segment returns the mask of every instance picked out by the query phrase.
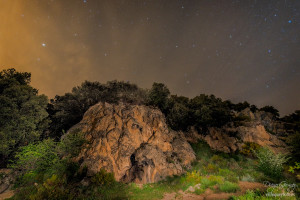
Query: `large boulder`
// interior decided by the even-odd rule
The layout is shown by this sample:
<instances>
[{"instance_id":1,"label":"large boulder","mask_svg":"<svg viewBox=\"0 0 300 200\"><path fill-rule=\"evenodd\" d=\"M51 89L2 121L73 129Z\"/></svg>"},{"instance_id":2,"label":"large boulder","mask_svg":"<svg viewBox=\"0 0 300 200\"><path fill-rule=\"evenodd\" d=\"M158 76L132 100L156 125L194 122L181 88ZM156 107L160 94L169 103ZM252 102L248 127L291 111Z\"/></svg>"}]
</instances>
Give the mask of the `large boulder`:
<instances>
[{"instance_id":1,"label":"large boulder","mask_svg":"<svg viewBox=\"0 0 300 200\"><path fill-rule=\"evenodd\" d=\"M105 103L98 103L90 108L84 115L82 121L70 129L68 134L72 134L73 131L78 130L83 132L88 143L82 149L79 155L76 159L82 166L88 166L88 175L92 175L98 172L102 168L109 172L113 172L116 180L126 182L147 183L156 182L167 176L177 175L183 173L185 168L189 168L191 163L195 158L195 154L189 144L186 140L183 133L179 132L174 132L167 127L164 115L157 109L139 105L130 105L120 104L116 105Z\"/></svg>"}]
</instances>

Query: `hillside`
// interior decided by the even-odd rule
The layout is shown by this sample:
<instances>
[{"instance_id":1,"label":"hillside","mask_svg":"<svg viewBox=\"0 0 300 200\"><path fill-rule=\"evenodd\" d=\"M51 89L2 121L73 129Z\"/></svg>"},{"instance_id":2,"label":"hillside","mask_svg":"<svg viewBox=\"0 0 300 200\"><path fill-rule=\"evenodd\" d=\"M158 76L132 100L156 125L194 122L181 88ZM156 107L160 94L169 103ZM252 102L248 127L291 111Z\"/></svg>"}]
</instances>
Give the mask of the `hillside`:
<instances>
[{"instance_id":1,"label":"hillside","mask_svg":"<svg viewBox=\"0 0 300 200\"><path fill-rule=\"evenodd\" d=\"M104 84L86 81L80 86L73 88L72 92L54 98L47 104L46 97L30 86L30 73L21 73L12 69L1 72L0 88L1 96L1 127L0 131L1 143L0 153L1 155L0 198L15 195L10 199L175 199L272 199L281 194L284 198L296 199L299 194L299 116L299 111L280 119L278 110L271 106L259 108L246 102L235 104L210 95L202 94L191 99L183 96L172 95L167 87L161 83L154 83L151 89L142 89L133 84L115 81Z\"/></svg>"}]
</instances>

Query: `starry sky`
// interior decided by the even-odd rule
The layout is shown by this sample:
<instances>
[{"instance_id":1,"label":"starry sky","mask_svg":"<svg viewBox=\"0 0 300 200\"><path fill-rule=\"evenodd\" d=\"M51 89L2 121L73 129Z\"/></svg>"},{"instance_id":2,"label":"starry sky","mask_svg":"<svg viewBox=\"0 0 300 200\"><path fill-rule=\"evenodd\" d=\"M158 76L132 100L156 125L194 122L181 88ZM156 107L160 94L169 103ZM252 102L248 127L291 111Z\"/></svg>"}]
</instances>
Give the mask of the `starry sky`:
<instances>
[{"instance_id":1,"label":"starry sky","mask_svg":"<svg viewBox=\"0 0 300 200\"><path fill-rule=\"evenodd\" d=\"M0 70L13 67L20 71L32 72L32 85L51 98L57 94L62 95L85 80L104 82L111 80L120 80L129 81L145 88L150 88L153 82L163 82L168 86L172 93L192 97L202 93L215 95L224 99L229 99L236 103L244 100L259 106L272 105L279 109L282 116L300 108L300 0L156 0L29 0L0 0Z\"/></svg>"}]
</instances>

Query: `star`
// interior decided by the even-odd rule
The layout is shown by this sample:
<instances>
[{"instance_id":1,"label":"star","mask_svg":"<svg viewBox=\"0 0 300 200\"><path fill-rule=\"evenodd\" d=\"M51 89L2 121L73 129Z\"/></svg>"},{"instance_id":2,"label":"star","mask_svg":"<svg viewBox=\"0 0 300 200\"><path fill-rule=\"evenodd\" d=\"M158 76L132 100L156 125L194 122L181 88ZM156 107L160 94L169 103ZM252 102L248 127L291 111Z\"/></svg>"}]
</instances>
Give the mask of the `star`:
<instances>
[{"instance_id":1,"label":"star","mask_svg":"<svg viewBox=\"0 0 300 200\"><path fill-rule=\"evenodd\" d=\"M288 23L292 23L292 20L289 20Z\"/></svg>"},{"instance_id":2,"label":"star","mask_svg":"<svg viewBox=\"0 0 300 200\"><path fill-rule=\"evenodd\" d=\"M45 47L46 47L46 43L42 43L42 46Z\"/></svg>"},{"instance_id":3,"label":"star","mask_svg":"<svg viewBox=\"0 0 300 200\"><path fill-rule=\"evenodd\" d=\"M268 53L271 53L271 49L268 49Z\"/></svg>"},{"instance_id":4,"label":"star","mask_svg":"<svg viewBox=\"0 0 300 200\"><path fill-rule=\"evenodd\" d=\"M87 3L87 0L83 0L83 3Z\"/></svg>"}]
</instances>

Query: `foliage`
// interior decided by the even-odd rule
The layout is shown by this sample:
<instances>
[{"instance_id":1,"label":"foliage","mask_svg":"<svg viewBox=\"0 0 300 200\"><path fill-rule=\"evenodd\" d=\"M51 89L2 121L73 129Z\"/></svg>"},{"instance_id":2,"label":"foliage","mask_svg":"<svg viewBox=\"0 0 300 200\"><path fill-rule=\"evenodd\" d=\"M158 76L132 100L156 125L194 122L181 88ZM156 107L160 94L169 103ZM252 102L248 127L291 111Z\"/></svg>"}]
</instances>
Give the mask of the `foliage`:
<instances>
[{"instance_id":1,"label":"foliage","mask_svg":"<svg viewBox=\"0 0 300 200\"><path fill-rule=\"evenodd\" d=\"M244 103L239 103L234 105L233 108L234 110L240 112L245 109L250 107L250 104L246 101L242 102Z\"/></svg>"},{"instance_id":2,"label":"foliage","mask_svg":"<svg viewBox=\"0 0 300 200\"><path fill-rule=\"evenodd\" d=\"M241 149L240 153L246 156L252 157L256 156L254 154L254 151L257 151L261 146L256 143L252 142L245 142L242 147L242 151Z\"/></svg>"},{"instance_id":3,"label":"foliage","mask_svg":"<svg viewBox=\"0 0 300 200\"><path fill-rule=\"evenodd\" d=\"M189 172L186 173L185 181L186 181L194 185L200 183L202 178L202 177L199 171L193 170L195 171Z\"/></svg>"},{"instance_id":4,"label":"foliage","mask_svg":"<svg viewBox=\"0 0 300 200\"><path fill-rule=\"evenodd\" d=\"M289 170L288 171L293 174L296 173L296 175L299 179L300 177L300 175L298 171L300 170L300 163L298 162L294 162L296 163L292 166L289 166Z\"/></svg>"},{"instance_id":5,"label":"foliage","mask_svg":"<svg viewBox=\"0 0 300 200\"><path fill-rule=\"evenodd\" d=\"M30 200L39 200L43 199L52 200L69 200L74 199L74 195L76 194L72 194L69 189L66 188L66 184L64 179L60 179L56 176L58 175L53 175L52 177L48 179L42 184L37 185L37 192L31 195L30 196Z\"/></svg>"},{"instance_id":6,"label":"foliage","mask_svg":"<svg viewBox=\"0 0 300 200\"><path fill-rule=\"evenodd\" d=\"M280 154L276 154L272 152L269 148L263 147L255 151L254 150L256 156L258 159L258 169L268 176L277 180L281 178L283 170L283 164L287 162L288 158L284 155Z\"/></svg>"},{"instance_id":7,"label":"foliage","mask_svg":"<svg viewBox=\"0 0 300 200\"><path fill-rule=\"evenodd\" d=\"M37 173L49 170L50 167L57 164L55 163L59 162L59 158L60 159L56 151L56 145L57 145L53 140L49 139L42 141L35 144L30 144L26 146L21 148L19 152L18 151L15 157L16 160L15 163L10 166L16 169L23 171L24 173L28 173L37 172Z\"/></svg>"},{"instance_id":8,"label":"foliage","mask_svg":"<svg viewBox=\"0 0 300 200\"><path fill-rule=\"evenodd\" d=\"M300 110L296 110L295 112L280 119L281 121L285 122L284 124L286 129L289 130L293 130L293 132L300 132Z\"/></svg>"},{"instance_id":9,"label":"foliage","mask_svg":"<svg viewBox=\"0 0 300 200\"><path fill-rule=\"evenodd\" d=\"M235 183L229 182L230 181L225 181L224 183L219 186L220 191L225 192L231 193L232 192L237 192L235 191L239 190L239 186Z\"/></svg>"},{"instance_id":10,"label":"foliage","mask_svg":"<svg viewBox=\"0 0 300 200\"><path fill-rule=\"evenodd\" d=\"M16 153L15 157L15 161L11 165L11 167L18 170L22 172L19 180L19 184L22 185L26 184L32 180L36 180L38 181L43 179L43 177L51 176L54 174L65 175L68 180L72 178L73 174L77 171L79 167L68 159L75 156L79 153L80 146L84 144L81 133L78 132L74 134L71 133L65 136L60 142L56 142L52 139L48 139L38 142L35 144L30 144L26 146L21 148L20 151Z\"/></svg>"},{"instance_id":11,"label":"foliage","mask_svg":"<svg viewBox=\"0 0 300 200\"><path fill-rule=\"evenodd\" d=\"M102 169L92 177L91 180L92 183L99 186L104 185L108 186L114 184L115 182L115 181L113 173L109 173L107 172L103 169Z\"/></svg>"},{"instance_id":12,"label":"foliage","mask_svg":"<svg viewBox=\"0 0 300 200\"><path fill-rule=\"evenodd\" d=\"M164 112L167 110L168 102L168 98L170 94L170 92L168 88L162 83L155 83L157 82L153 83L152 87L149 92L148 101L148 105L156 106L157 107L163 112Z\"/></svg>"},{"instance_id":13,"label":"foliage","mask_svg":"<svg viewBox=\"0 0 300 200\"><path fill-rule=\"evenodd\" d=\"M61 142L59 143L60 153L60 154L64 155L68 155L72 157L73 157L79 154L81 150L82 145L86 143L88 143L87 142L84 137L84 134L79 130L75 130L71 132L71 133L63 135L62 139L61 137Z\"/></svg>"},{"instance_id":14,"label":"foliage","mask_svg":"<svg viewBox=\"0 0 300 200\"><path fill-rule=\"evenodd\" d=\"M265 106L263 107L258 110L271 113L275 118L278 118L279 116L279 111L272 106Z\"/></svg>"},{"instance_id":15,"label":"foliage","mask_svg":"<svg viewBox=\"0 0 300 200\"><path fill-rule=\"evenodd\" d=\"M131 84L127 82L111 81L103 84L96 82L85 81L79 86L73 88L71 93L67 93L62 96L55 96L55 97L48 106L47 110L49 114L50 118L52 122L50 125L50 136L59 139L63 130L67 130L74 125L80 121L84 113L92 106L99 102L103 102L114 103L121 102L135 104L145 104L146 100L146 91L137 87L135 84Z\"/></svg>"},{"instance_id":16,"label":"foliage","mask_svg":"<svg viewBox=\"0 0 300 200\"><path fill-rule=\"evenodd\" d=\"M192 111L189 108L189 99L186 97L174 95L172 95L170 99L168 101L168 107L167 116L166 116L168 124L175 130L181 130L186 131L191 124L190 121L190 116Z\"/></svg>"},{"instance_id":17,"label":"foliage","mask_svg":"<svg viewBox=\"0 0 300 200\"><path fill-rule=\"evenodd\" d=\"M289 145L291 148L291 154L293 158L293 160L300 162L300 132L297 131L297 132L288 136L286 141Z\"/></svg>"},{"instance_id":18,"label":"foliage","mask_svg":"<svg viewBox=\"0 0 300 200\"><path fill-rule=\"evenodd\" d=\"M220 127L232 120L232 114L230 108L225 105L228 105L219 98L217 98L213 95L208 96L208 95L201 94L200 96L197 96L190 100L190 109L193 110L192 117L192 121L195 126L199 128L216 127Z\"/></svg>"},{"instance_id":19,"label":"foliage","mask_svg":"<svg viewBox=\"0 0 300 200\"><path fill-rule=\"evenodd\" d=\"M11 157L18 148L33 142L39 139L42 133L47 126L48 122L46 118L48 116L46 109L48 98L44 95L38 95L38 90L30 86L31 74L26 72L17 72L14 68L0 71L0 144L0 165L5 165L7 162L9 157Z\"/></svg>"}]
</instances>

